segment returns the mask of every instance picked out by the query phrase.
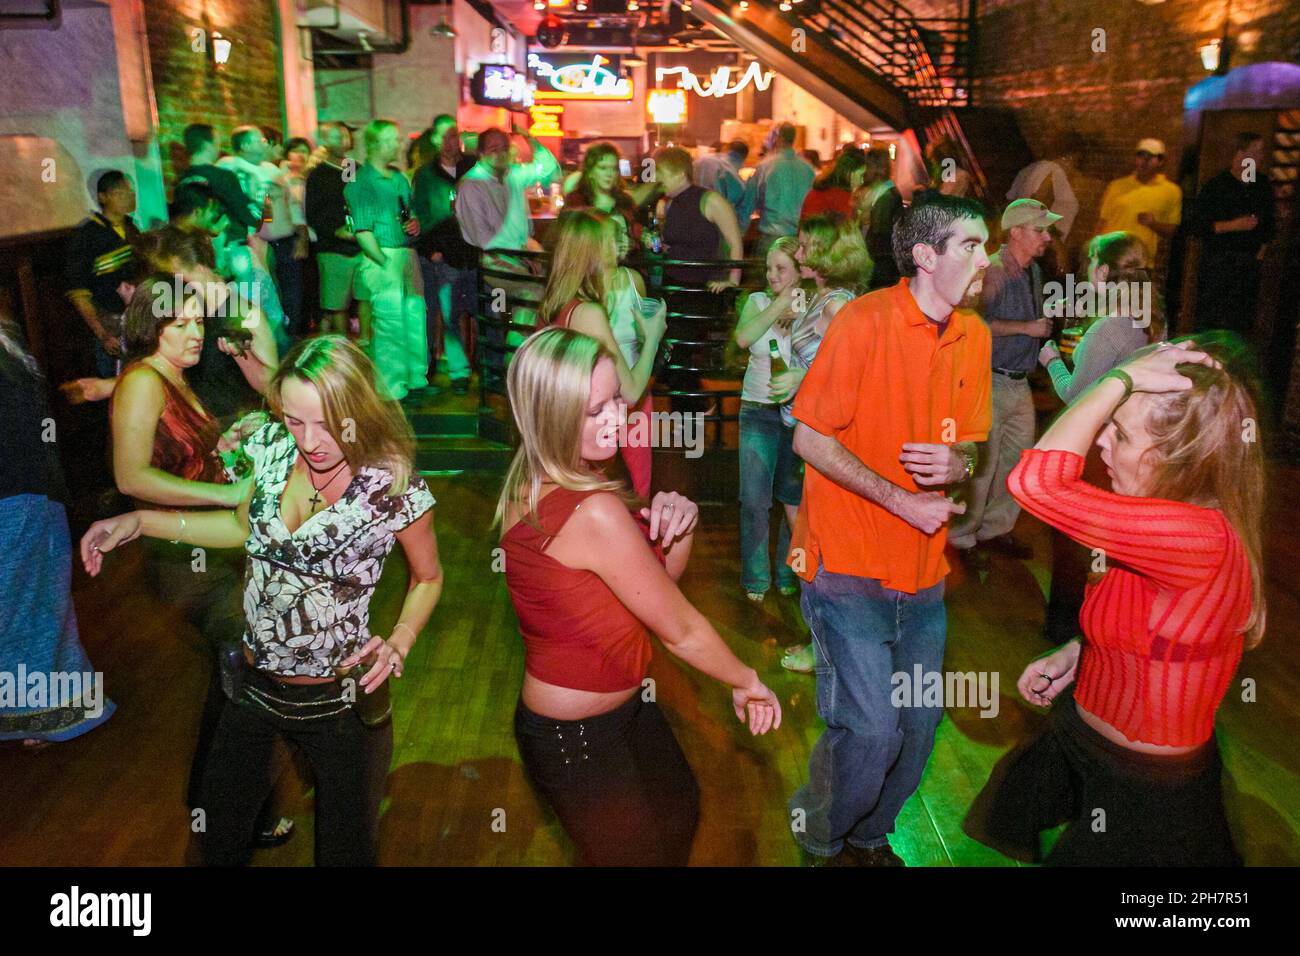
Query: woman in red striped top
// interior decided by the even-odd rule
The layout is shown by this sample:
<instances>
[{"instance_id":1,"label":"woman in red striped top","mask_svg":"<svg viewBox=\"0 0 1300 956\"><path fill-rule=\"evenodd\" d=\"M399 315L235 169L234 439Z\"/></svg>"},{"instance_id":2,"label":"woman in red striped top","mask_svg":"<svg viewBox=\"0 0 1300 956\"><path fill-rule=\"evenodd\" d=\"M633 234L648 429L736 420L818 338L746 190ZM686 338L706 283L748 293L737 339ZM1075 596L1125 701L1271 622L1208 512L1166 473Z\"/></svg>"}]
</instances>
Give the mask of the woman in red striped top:
<instances>
[{"instance_id":1,"label":"woman in red striped top","mask_svg":"<svg viewBox=\"0 0 1300 956\"><path fill-rule=\"evenodd\" d=\"M1089 589L1081 613L1083 637L1028 665L1017 685L1027 702L1052 706L1049 728L1041 737L1006 758L976 802L966 826L974 836L1018 858L1036 859L1038 832L1070 822L1045 862L1058 865L1227 865L1239 863L1224 813L1213 721L1244 649L1259 643L1266 619L1261 587L1262 456L1253 428L1258 415L1244 375L1238 371L1240 349L1208 337L1145 349L1093 385L1068 408L1008 477L1008 488L1026 510L1088 547L1105 573ZM1084 456L1095 438L1113 486L1108 493L1081 480Z\"/></svg>"}]
</instances>

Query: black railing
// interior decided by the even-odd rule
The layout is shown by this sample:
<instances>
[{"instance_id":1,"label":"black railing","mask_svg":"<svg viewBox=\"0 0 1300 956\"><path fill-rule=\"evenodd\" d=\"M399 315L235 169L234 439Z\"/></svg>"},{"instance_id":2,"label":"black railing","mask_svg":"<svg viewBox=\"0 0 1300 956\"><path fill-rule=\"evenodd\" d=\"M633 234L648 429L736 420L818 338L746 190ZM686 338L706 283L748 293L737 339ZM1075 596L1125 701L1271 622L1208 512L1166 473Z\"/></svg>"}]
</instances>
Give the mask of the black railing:
<instances>
[{"instance_id":1,"label":"black railing","mask_svg":"<svg viewBox=\"0 0 1300 956\"><path fill-rule=\"evenodd\" d=\"M905 94L913 105L926 108L967 106L971 101L973 0L953 0L953 17L915 17L904 4L882 0L810 0L792 4L789 11L779 12L779 0L757 0L765 6L775 8L791 25L814 29L825 44L884 77Z\"/></svg>"},{"instance_id":2,"label":"black railing","mask_svg":"<svg viewBox=\"0 0 1300 956\"><path fill-rule=\"evenodd\" d=\"M652 396L668 400L671 410L699 414L713 436L707 447L724 448L724 424L738 421L738 411L727 411L723 400L740 398L740 387L719 387L708 382L740 379L744 368L728 362L727 355L736 319L736 296L765 286L764 263L760 260L679 260L648 254L631 258L626 264L640 272L646 282L647 296L663 299L667 306L667 329L656 360ZM478 288L479 305L476 355L480 382L480 407L491 408L491 396L506 396L505 373L511 356L523 339L537 330L536 309L542 296L551 254L542 251L513 252L481 255ZM706 268L713 272L742 271L742 284L719 293L666 278L666 272L686 268Z\"/></svg>"}]
</instances>

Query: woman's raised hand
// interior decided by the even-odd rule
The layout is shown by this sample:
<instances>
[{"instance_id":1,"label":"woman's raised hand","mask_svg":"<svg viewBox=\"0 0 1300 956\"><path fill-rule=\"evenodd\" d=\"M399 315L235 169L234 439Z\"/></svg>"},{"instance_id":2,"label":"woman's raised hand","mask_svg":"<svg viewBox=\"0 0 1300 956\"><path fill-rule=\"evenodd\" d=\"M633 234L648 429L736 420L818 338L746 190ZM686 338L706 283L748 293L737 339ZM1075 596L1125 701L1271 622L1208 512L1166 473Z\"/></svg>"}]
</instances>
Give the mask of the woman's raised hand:
<instances>
[{"instance_id":1,"label":"woman's raised hand","mask_svg":"<svg viewBox=\"0 0 1300 956\"><path fill-rule=\"evenodd\" d=\"M95 521L81 538L80 551L84 567L90 576L96 576L102 567L103 555L120 545L140 537L141 523L138 512L129 512L112 518Z\"/></svg>"},{"instance_id":2,"label":"woman's raised hand","mask_svg":"<svg viewBox=\"0 0 1300 956\"><path fill-rule=\"evenodd\" d=\"M1177 371L1177 365L1192 363L1218 368L1220 364L1210 355L1195 348L1196 343L1190 340L1177 343L1161 343L1154 347L1142 350L1119 367L1131 378L1134 392L1165 393L1187 390L1193 386L1192 380Z\"/></svg>"},{"instance_id":3,"label":"woman's raised hand","mask_svg":"<svg viewBox=\"0 0 1300 956\"><path fill-rule=\"evenodd\" d=\"M733 688L733 706L738 719L743 723L747 723L753 735L760 735L780 727L782 714L779 701L775 694L760 681L755 673L752 683L746 687Z\"/></svg>"}]
</instances>

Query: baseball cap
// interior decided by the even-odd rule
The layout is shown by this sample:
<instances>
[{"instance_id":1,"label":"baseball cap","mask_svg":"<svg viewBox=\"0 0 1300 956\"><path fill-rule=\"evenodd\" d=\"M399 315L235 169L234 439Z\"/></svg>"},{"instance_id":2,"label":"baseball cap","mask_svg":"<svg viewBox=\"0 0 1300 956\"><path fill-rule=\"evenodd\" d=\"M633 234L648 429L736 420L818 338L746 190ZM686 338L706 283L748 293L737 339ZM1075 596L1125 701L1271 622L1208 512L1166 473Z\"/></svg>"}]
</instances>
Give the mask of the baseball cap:
<instances>
[{"instance_id":1,"label":"baseball cap","mask_svg":"<svg viewBox=\"0 0 1300 956\"><path fill-rule=\"evenodd\" d=\"M1004 230L1019 226L1048 226L1063 218L1062 216L1051 212L1043 203L1034 199L1017 199L1008 206L1001 217L1001 226Z\"/></svg>"},{"instance_id":2,"label":"baseball cap","mask_svg":"<svg viewBox=\"0 0 1300 956\"><path fill-rule=\"evenodd\" d=\"M1161 140L1154 138L1143 138L1137 143L1136 152L1145 152L1155 156L1164 156L1166 152L1165 145Z\"/></svg>"}]
</instances>

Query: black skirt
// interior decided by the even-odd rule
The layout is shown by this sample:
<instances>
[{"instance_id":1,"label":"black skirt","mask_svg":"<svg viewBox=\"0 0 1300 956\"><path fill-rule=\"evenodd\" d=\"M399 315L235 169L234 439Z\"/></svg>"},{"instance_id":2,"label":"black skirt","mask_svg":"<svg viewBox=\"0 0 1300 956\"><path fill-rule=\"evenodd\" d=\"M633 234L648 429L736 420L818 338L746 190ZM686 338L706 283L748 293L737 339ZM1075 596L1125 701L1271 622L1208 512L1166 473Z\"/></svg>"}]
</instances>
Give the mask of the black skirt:
<instances>
[{"instance_id":1,"label":"black skirt","mask_svg":"<svg viewBox=\"0 0 1300 956\"><path fill-rule=\"evenodd\" d=\"M1222 766L1215 738L1193 753L1166 756L1141 753L1121 746L1100 735L1080 718L1071 692L1067 691L1052 706L1047 727L1035 738L1003 757L969 811L962 828L969 836L1019 861L1063 866L1241 866L1224 811L1221 781ZM1063 824L1069 824L1045 859L1041 858L1040 833Z\"/></svg>"}]
</instances>

